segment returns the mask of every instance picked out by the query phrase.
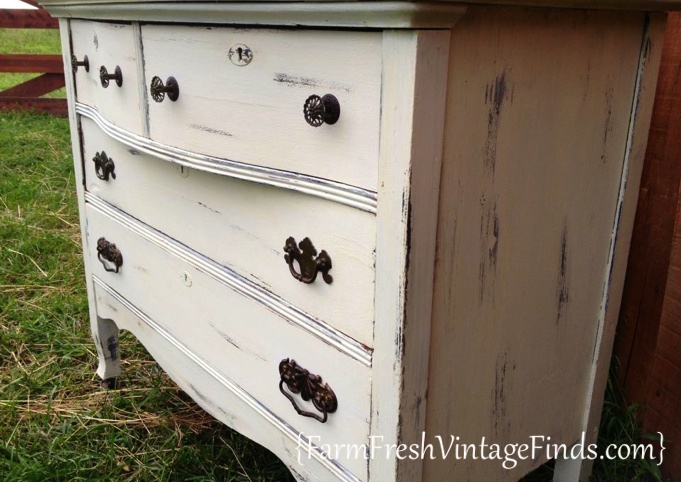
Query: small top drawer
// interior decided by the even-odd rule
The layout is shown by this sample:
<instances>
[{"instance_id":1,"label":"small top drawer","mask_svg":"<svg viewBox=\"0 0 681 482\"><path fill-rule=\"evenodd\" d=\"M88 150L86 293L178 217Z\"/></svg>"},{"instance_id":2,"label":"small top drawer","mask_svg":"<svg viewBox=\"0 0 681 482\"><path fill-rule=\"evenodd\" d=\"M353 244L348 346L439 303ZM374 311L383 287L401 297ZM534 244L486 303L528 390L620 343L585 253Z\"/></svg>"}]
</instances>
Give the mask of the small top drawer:
<instances>
[{"instance_id":1,"label":"small top drawer","mask_svg":"<svg viewBox=\"0 0 681 482\"><path fill-rule=\"evenodd\" d=\"M137 59L133 29L131 25L73 20L71 24L72 53L76 60L82 64L87 56L87 63L74 68L76 101L95 107L107 120L120 127L138 134L143 134L143 119L140 98L141 85L138 74ZM106 70L106 79L102 81L102 67Z\"/></svg>"},{"instance_id":2,"label":"small top drawer","mask_svg":"<svg viewBox=\"0 0 681 482\"><path fill-rule=\"evenodd\" d=\"M166 94L159 103L149 94L150 137L159 142L191 151L236 161L306 174L373 190L377 188L377 164L380 109L381 35L374 32L302 31L144 25L142 31L147 91L154 77L165 84L170 76L176 79L180 94L174 102ZM340 104L340 115L337 122L314 127L305 120L304 107L310 96L322 97L331 94Z\"/></svg>"}]
</instances>

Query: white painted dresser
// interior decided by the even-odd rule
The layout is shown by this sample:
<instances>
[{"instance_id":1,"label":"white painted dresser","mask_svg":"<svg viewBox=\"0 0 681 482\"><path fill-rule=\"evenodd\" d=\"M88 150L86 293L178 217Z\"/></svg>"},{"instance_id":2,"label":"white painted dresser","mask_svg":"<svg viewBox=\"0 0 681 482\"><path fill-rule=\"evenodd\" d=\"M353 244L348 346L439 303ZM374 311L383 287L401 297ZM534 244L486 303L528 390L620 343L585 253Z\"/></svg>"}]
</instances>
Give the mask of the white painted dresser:
<instances>
[{"instance_id":1,"label":"white painted dresser","mask_svg":"<svg viewBox=\"0 0 681 482\"><path fill-rule=\"evenodd\" d=\"M132 331L181 388L215 417L278 454L299 480L419 481L516 480L551 457L543 450L507 469L498 461L438 455L437 436L463 444L524 444L534 435L567 446L595 440L620 298L666 16L644 11L672 6L671 2L551 0L542 7L410 2L162 2L78 0L44 0L47 10L60 17L93 333L100 359L98 374L108 383L120 374L119 328ZM555 480L587 478L590 461L559 459ZM414 459L413 452L388 449L389 444L436 443L434 458ZM374 448L366 459L346 448L364 444Z\"/></svg>"}]
</instances>

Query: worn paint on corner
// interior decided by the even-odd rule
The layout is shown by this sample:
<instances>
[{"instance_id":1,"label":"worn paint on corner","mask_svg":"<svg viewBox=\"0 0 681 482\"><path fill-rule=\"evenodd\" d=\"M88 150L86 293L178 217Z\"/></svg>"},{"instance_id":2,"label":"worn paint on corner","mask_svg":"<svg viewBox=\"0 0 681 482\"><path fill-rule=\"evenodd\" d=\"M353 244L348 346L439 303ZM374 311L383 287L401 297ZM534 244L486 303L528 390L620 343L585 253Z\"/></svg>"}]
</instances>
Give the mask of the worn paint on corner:
<instances>
[{"instance_id":1,"label":"worn paint on corner","mask_svg":"<svg viewBox=\"0 0 681 482\"><path fill-rule=\"evenodd\" d=\"M507 402L507 394L509 389L510 379L508 376L509 365L511 370L515 370L515 364L510 364L508 358L508 354L505 350L497 356L495 367L495 380L493 396L493 409L494 431L497 437L506 438L510 432L510 419L506 416Z\"/></svg>"},{"instance_id":2,"label":"worn paint on corner","mask_svg":"<svg viewBox=\"0 0 681 482\"><path fill-rule=\"evenodd\" d=\"M109 350L111 360L114 361L118 360L118 353L119 345L118 340L116 336L110 336L107 340L107 344L106 348Z\"/></svg>"},{"instance_id":3,"label":"worn paint on corner","mask_svg":"<svg viewBox=\"0 0 681 482\"><path fill-rule=\"evenodd\" d=\"M557 298L558 306L557 311L556 324L559 324L561 320L565 318L566 313L569 300L568 266L568 232L567 225L564 223L561 239L561 245L559 265Z\"/></svg>"},{"instance_id":4,"label":"worn paint on corner","mask_svg":"<svg viewBox=\"0 0 681 482\"><path fill-rule=\"evenodd\" d=\"M482 214L480 228L480 253L479 276L479 299L481 306L487 296L493 296L494 290L494 280L496 276L498 248L500 229L500 223L496 199L488 202L483 193L481 200Z\"/></svg>"},{"instance_id":5,"label":"worn paint on corner","mask_svg":"<svg viewBox=\"0 0 681 482\"><path fill-rule=\"evenodd\" d=\"M512 88L509 84L506 71L502 71L501 75L497 75L493 83L487 85L485 91L485 104L489 106L487 129L487 137L485 145L485 153L484 162L488 175L494 176L497 158L497 146L500 123L500 115L505 101L512 97Z\"/></svg>"}]
</instances>

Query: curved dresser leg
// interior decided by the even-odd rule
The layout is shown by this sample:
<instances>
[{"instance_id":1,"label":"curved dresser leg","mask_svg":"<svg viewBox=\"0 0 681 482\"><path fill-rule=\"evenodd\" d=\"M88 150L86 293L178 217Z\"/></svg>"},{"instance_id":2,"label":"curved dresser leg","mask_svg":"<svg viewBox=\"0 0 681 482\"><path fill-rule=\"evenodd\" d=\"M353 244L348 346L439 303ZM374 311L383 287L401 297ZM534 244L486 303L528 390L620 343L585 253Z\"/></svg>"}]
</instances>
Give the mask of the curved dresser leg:
<instances>
[{"instance_id":1,"label":"curved dresser leg","mask_svg":"<svg viewBox=\"0 0 681 482\"><path fill-rule=\"evenodd\" d=\"M121 373L121 365L119 351L119 329L113 320L104 318L97 316L96 320L92 321L91 328L98 354L99 362L97 373L102 380L102 387L111 389L116 387L116 379Z\"/></svg>"}]
</instances>

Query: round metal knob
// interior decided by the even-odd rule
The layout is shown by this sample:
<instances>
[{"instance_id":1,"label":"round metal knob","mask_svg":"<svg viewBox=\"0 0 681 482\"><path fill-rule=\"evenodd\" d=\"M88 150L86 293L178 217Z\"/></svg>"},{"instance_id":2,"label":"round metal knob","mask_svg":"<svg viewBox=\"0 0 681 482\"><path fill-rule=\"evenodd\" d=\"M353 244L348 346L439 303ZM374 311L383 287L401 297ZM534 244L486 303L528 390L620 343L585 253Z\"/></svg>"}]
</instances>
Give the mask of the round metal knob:
<instances>
[{"instance_id":1,"label":"round metal knob","mask_svg":"<svg viewBox=\"0 0 681 482\"><path fill-rule=\"evenodd\" d=\"M105 66L100 67L100 80L102 87L107 88L110 80L115 80L118 87L121 87L123 82L122 72L119 66L116 66L115 69L114 74L109 74Z\"/></svg>"},{"instance_id":2,"label":"round metal knob","mask_svg":"<svg viewBox=\"0 0 681 482\"><path fill-rule=\"evenodd\" d=\"M77 72L79 66L83 66L84 67L86 72L89 72L89 60L86 54L85 57L84 55L83 61L78 61L76 56L72 55L71 59L71 63L73 71L73 72Z\"/></svg>"},{"instance_id":3,"label":"round metal knob","mask_svg":"<svg viewBox=\"0 0 681 482\"><path fill-rule=\"evenodd\" d=\"M321 97L315 95L309 96L304 105L304 117L308 124L314 127L320 127L323 123L330 124L334 124L338 121L340 114L340 104L337 98L333 94L328 94Z\"/></svg>"},{"instance_id":4,"label":"round metal knob","mask_svg":"<svg viewBox=\"0 0 681 482\"><path fill-rule=\"evenodd\" d=\"M154 76L152 79L150 86L150 93L153 100L157 102L162 102L164 99L166 94L171 101L177 101L179 94L179 86L175 78L171 76L166 81L165 85L160 77Z\"/></svg>"}]
</instances>

